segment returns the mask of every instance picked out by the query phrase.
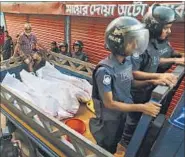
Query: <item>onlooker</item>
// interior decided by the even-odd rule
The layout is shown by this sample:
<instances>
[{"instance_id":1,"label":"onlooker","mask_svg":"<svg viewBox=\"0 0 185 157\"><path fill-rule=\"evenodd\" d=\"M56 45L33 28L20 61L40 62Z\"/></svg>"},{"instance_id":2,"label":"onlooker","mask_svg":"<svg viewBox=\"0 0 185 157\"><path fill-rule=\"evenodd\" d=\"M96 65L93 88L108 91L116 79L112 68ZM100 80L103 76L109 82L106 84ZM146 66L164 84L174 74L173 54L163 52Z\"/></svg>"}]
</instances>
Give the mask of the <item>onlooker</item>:
<instances>
[{"instance_id":1,"label":"onlooker","mask_svg":"<svg viewBox=\"0 0 185 157\"><path fill-rule=\"evenodd\" d=\"M0 61L3 61L2 49L4 42L4 27L0 26Z\"/></svg>"},{"instance_id":2,"label":"onlooker","mask_svg":"<svg viewBox=\"0 0 185 157\"><path fill-rule=\"evenodd\" d=\"M14 41L14 45L16 45L19 37L21 35L17 34Z\"/></svg>"},{"instance_id":3,"label":"onlooker","mask_svg":"<svg viewBox=\"0 0 185 157\"><path fill-rule=\"evenodd\" d=\"M0 62L3 61L3 56L0 50Z\"/></svg>"},{"instance_id":4,"label":"onlooker","mask_svg":"<svg viewBox=\"0 0 185 157\"><path fill-rule=\"evenodd\" d=\"M32 46L32 51L36 53L36 52L40 51L37 49L35 42Z\"/></svg>"},{"instance_id":5,"label":"onlooker","mask_svg":"<svg viewBox=\"0 0 185 157\"><path fill-rule=\"evenodd\" d=\"M42 58L41 57L39 54L40 53L39 49L37 49L35 42L32 46L32 51L31 58L30 58L32 61L31 65L32 63L34 68L38 66L41 61Z\"/></svg>"},{"instance_id":6,"label":"onlooker","mask_svg":"<svg viewBox=\"0 0 185 157\"><path fill-rule=\"evenodd\" d=\"M12 38L9 34L8 31L5 31L4 34L4 44L2 50L3 60L7 60L8 59L12 56L13 48L13 43Z\"/></svg>"},{"instance_id":7,"label":"onlooker","mask_svg":"<svg viewBox=\"0 0 185 157\"><path fill-rule=\"evenodd\" d=\"M38 42L36 36L31 32L32 30L31 24L30 23L26 23L24 26L24 32L20 34L20 35L17 42L14 52L14 55L15 57L17 50L22 57L23 55L24 61L27 65L28 63L28 69L29 71L33 71L34 65L36 60L36 63L38 60L38 63L41 59L40 55L38 53L34 53L33 49L34 45L37 45L43 49L45 49L43 45Z\"/></svg>"},{"instance_id":8,"label":"onlooker","mask_svg":"<svg viewBox=\"0 0 185 157\"><path fill-rule=\"evenodd\" d=\"M74 42L73 45L73 51L75 52L72 53L72 57L80 60L88 62L88 57L83 51L83 46L84 46L82 41L78 40Z\"/></svg>"},{"instance_id":9,"label":"onlooker","mask_svg":"<svg viewBox=\"0 0 185 157\"><path fill-rule=\"evenodd\" d=\"M4 26L0 26L0 48L2 48L2 46L4 43Z\"/></svg>"},{"instance_id":10,"label":"onlooker","mask_svg":"<svg viewBox=\"0 0 185 157\"><path fill-rule=\"evenodd\" d=\"M69 52L68 51L68 44L65 42L61 42L59 45L59 52L64 55L71 57L71 53Z\"/></svg>"},{"instance_id":11,"label":"onlooker","mask_svg":"<svg viewBox=\"0 0 185 157\"><path fill-rule=\"evenodd\" d=\"M15 48L17 44L18 39L20 35L18 34L17 34L15 39L14 42L14 48ZM18 50L17 48L15 52L15 49L14 50L14 56L19 56L20 55L18 51Z\"/></svg>"},{"instance_id":12,"label":"onlooker","mask_svg":"<svg viewBox=\"0 0 185 157\"><path fill-rule=\"evenodd\" d=\"M56 41L54 41L51 43L51 47L50 51L57 53L59 53L59 49L58 49Z\"/></svg>"}]
</instances>

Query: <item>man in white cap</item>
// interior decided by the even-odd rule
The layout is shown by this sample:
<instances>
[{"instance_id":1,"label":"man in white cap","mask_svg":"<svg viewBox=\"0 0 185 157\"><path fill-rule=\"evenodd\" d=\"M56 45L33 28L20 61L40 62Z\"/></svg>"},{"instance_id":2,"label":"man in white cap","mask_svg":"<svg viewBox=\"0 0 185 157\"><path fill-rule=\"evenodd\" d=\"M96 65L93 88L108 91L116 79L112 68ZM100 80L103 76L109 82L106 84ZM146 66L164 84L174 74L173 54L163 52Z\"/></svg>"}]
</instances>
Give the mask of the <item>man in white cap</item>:
<instances>
[{"instance_id":1,"label":"man in white cap","mask_svg":"<svg viewBox=\"0 0 185 157\"><path fill-rule=\"evenodd\" d=\"M33 67L39 64L41 60L41 56L37 53L34 51L33 50L33 46L34 48L36 44L37 45L43 49L45 49L37 40L36 36L32 33L32 28L30 23L25 23L24 28L24 32L20 34L19 38L18 38L16 46L14 52L14 56L18 50L20 56L23 56L24 60L25 63L29 65L28 66L29 71L33 71Z\"/></svg>"}]
</instances>

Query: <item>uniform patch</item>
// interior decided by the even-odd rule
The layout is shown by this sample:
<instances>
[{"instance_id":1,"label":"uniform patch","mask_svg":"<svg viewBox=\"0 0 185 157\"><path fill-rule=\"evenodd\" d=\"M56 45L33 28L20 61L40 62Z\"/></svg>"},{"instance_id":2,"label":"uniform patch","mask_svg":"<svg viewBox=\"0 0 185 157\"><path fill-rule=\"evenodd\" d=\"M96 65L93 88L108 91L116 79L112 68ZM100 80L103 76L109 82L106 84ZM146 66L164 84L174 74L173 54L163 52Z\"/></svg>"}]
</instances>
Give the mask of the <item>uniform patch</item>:
<instances>
[{"instance_id":1,"label":"uniform patch","mask_svg":"<svg viewBox=\"0 0 185 157\"><path fill-rule=\"evenodd\" d=\"M135 52L134 54L133 52L133 56L135 59L139 59L139 53Z\"/></svg>"},{"instance_id":2,"label":"uniform patch","mask_svg":"<svg viewBox=\"0 0 185 157\"><path fill-rule=\"evenodd\" d=\"M162 55L166 53L167 51L168 53L168 47L165 48L160 50L159 49L159 54Z\"/></svg>"},{"instance_id":3,"label":"uniform patch","mask_svg":"<svg viewBox=\"0 0 185 157\"><path fill-rule=\"evenodd\" d=\"M104 75L103 84L106 85L110 85L111 83L111 79L110 75Z\"/></svg>"}]
</instances>

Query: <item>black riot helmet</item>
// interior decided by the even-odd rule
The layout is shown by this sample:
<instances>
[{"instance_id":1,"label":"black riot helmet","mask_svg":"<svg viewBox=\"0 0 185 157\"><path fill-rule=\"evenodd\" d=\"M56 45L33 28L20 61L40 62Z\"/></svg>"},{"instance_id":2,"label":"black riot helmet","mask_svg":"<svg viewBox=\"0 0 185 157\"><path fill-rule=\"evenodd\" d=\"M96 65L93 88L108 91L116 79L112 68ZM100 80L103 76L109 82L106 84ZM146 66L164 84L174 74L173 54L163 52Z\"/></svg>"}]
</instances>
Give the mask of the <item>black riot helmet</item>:
<instances>
[{"instance_id":1,"label":"black riot helmet","mask_svg":"<svg viewBox=\"0 0 185 157\"><path fill-rule=\"evenodd\" d=\"M143 19L143 21L146 25L146 28L148 28L150 33L150 37L153 38L157 38L161 36L162 30L163 29L165 25L173 23L176 19L176 15L174 10L169 7L165 6L160 6L160 4L155 4L151 6L148 11L145 15Z\"/></svg>"},{"instance_id":2,"label":"black riot helmet","mask_svg":"<svg viewBox=\"0 0 185 157\"><path fill-rule=\"evenodd\" d=\"M73 49L74 51L74 46L79 46L79 51L82 51L83 47L84 46L82 41L78 40L74 42L73 45Z\"/></svg>"},{"instance_id":3,"label":"black riot helmet","mask_svg":"<svg viewBox=\"0 0 185 157\"><path fill-rule=\"evenodd\" d=\"M59 48L64 47L68 48L68 44L66 42L62 42L59 44Z\"/></svg>"},{"instance_id":4,"label":"black riot helmet","mask_svg":"<svg viewBox=\"0 0 185 157\"><path fill-rule=\"evenodd\" d=\"M105 33L105 44L106 48L114 54L117 55L126 56L126 54L125 50L129 43L135 42L136 46L132 53L134 53L136 52L140 54L144 52L146 49L148 45L149 37L149 33L147 29L145 29L145 24L142 23L135 18L131 17L124 16L114 19L107 27Z\"/></svg>"},{"instance_id":5,"label":"black riot helmet","mask_svg":"<svg viewBox=\"0 0 185 157\"><path fill-rule=\"evenodd\" d=\"M59 50L61 47L65 47L66 49L66 53L68 50L68 44L65 42L61 42L59 45Z\"/></svg>"}]
</instances>

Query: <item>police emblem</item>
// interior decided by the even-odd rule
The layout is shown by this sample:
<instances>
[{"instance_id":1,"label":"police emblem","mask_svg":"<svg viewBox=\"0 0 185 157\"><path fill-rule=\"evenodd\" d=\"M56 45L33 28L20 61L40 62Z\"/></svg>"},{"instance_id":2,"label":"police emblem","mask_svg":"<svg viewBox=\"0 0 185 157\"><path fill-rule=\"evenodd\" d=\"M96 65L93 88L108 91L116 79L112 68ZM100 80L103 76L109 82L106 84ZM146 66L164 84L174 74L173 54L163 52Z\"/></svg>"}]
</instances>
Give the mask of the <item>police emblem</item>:
<instances>
[{"instance_id":1,"label":"police emblem","mask_svg":"<svg viewBox=\"0 0 185 157\"><path fill-rule=\"evenodd\" d=\"M139 59L139 53L138 52L134 52L133 55L133 56L135 59Z\"/></svg>"},{"instance_id":2,"label":"police emblem","mask_svg":"<svg viewBox=\"0 0 185 157\"><path fill-rule=\"evenodd\" d=\"M111 83L111 79L110 75L104 75L103 84L105 85L109 85Z\"/></svg>"}]
</instances>

